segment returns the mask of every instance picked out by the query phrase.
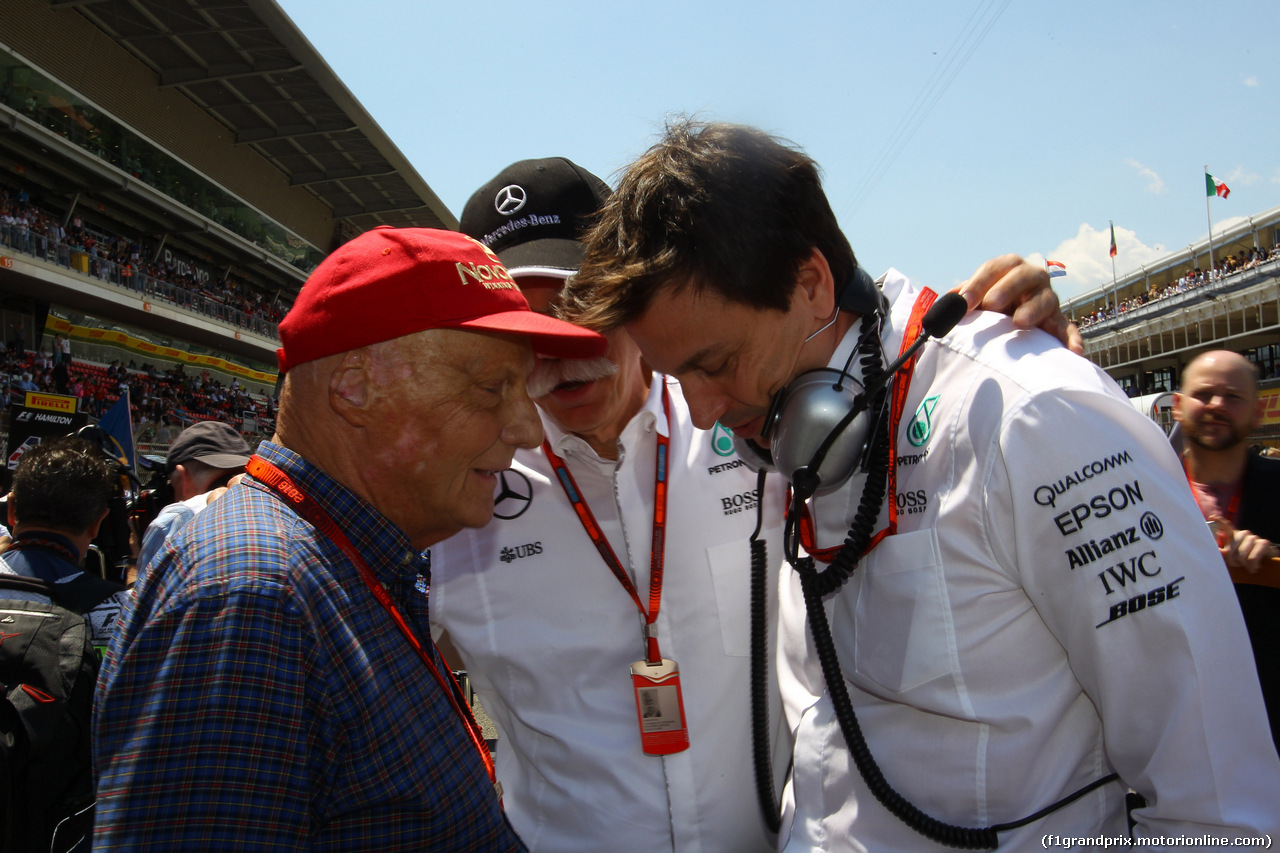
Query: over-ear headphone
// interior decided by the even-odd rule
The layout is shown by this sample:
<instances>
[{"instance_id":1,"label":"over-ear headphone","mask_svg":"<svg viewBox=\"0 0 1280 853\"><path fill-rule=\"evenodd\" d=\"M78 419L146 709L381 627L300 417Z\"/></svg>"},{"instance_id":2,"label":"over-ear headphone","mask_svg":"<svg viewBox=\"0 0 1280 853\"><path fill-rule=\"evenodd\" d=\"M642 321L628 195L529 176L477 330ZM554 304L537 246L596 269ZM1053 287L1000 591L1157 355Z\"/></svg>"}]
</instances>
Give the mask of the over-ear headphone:
<instances>
[{"instance_id":1,"label":"over-ear headphone","mask_svg":"<svg viewBox=\"0 0 1280 853\"><path fill-rule=\"evenodd\" d=\"M894 374L930 337L945 336L967 311L967 303L958 294L950 293L938 299L922 319L922 335L886 370L882 370L879 333L888 304L873 281L860 267L851 283L841 294L838 305L843 311L863 309L859 343L842 369L822 368L800 374L775 396L760 433L768 447L735 436L735 447L745 463L754 470L780 471L791 483L794 491L802 500L836 491L851 477L864 458L869 441L874 434L883 405L872 406ZM849 371L858 355L861 369L857 378Z\"/></svg>"},{"instance_id":2,"label":"over-ear headphone","mask_svg":"<svg viewBox=\"0 0 1280 853\"><path fill-rule=\"evenodd\" d=\"M880 357L878 329L887 310L887 302L872 278L860 267L855 267L854 275L837 296L837 309L857 313L863 317L862 336L853 356L863 352L863 363L857 376L849 373L853 355L843 370L824 368L808 371L795 378L774 397L761 431L763 444L735 437L735 449L751 470L780 471L793 483L797 472L807 467L818 450L844 417L857 405L868 373L879 373ZM837 489L851 476L864 454L870 435L871 416L863 410L833 442L824 459L812 469L819 481L813 493L826 494ZM876 333L867 335L872 324ZM874 358L874 364L867 364L868 357Z\"/></svg>"}]
</instances>

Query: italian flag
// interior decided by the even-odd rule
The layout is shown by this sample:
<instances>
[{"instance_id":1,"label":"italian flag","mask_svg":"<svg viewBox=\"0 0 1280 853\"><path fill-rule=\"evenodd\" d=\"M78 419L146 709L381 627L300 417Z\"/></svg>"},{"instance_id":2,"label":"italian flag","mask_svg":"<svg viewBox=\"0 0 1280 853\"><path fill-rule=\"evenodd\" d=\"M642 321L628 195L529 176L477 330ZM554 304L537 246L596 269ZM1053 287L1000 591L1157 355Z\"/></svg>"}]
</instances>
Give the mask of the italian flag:
<instances>
[{"instance_id":1,"label":"italian flag","mask_svg":"<svg viewBox=\"0 0 1280 853\"><path fill-rule=\"evenodd\" d=\"M1230 190L1226 184L1206 172L1206 182L1207 196L1212 196L1216 195L1224 199L1229 196Z\"/></svg>"}]
</instances>

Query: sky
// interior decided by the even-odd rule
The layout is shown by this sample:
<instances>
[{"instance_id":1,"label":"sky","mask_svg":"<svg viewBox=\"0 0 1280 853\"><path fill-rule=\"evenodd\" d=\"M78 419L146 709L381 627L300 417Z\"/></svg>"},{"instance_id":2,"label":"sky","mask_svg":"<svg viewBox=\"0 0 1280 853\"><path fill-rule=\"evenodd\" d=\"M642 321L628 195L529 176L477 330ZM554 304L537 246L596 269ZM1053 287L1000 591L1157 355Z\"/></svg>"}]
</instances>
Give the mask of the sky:
<instances>
[{"instance_id":1,"label":"sky","mask_svg":"<svg viewBox=\"0 0 1280 853\"><path fill-rule=\"evenodd\" d=\"M1280 4L1274 0L1050 2L1039 0L899 0L895 2L666 2L507 2L415 0L278 0L286 13L456 217L473 191L517 159L565 156L616 186L618 172L657 140L667 118L683 115L755 125L799 145L821 165L827 196L862 265L876 276L891 266L935 288L952 288L989 257L1006 252L1063 262L1068 274L1053 281L1064 300L1096 289L1112 279L1109 222L1115 222L1118 276L1202 238L1236 221L1280 206ZM1230 188L1230 198L1206 200L1205 167Z\"/></svg>"}]
</instances>

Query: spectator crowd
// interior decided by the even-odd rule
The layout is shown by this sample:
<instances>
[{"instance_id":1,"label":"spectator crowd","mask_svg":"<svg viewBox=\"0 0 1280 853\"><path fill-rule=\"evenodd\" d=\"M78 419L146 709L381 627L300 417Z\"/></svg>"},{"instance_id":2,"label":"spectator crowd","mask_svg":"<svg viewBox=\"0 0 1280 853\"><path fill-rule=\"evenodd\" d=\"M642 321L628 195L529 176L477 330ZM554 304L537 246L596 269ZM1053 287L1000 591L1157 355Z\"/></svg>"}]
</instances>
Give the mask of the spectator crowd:
<instances>
[{"instance_id":1,"label":"spectator crowd","mask_svg":"<svg viewBox=\"0 0 1280 853\"><path fill-rule=\"evenodd\" d=\"M1177 280L1160 290L1152 285L1149 291L1120 301L1116 304L1109 304L1080 317L1077 321L1082 329L1094 324L1120 316L1153 302L1168 298L1224 279L1232 275L1255 267L1260 264L1280 257L1280 246L1276 246L1270 252L1256 247L1240 254L1229 254L1220 264L1207 271L1201 270L1199 266L1187 269Z\"/></svg>"},{"instance_id":2,"label":"spectator crowd","mask_svg":"<svg viewBox=\"0 0 1280 853\"><path fill-rule=\"evenodd\" d=\"M249 286L246 282L230 277L218 279L198 275L195 268L172 259L162 262L156 244L138 235L111 234L87 225L79 215L73 215L64 226L61 217L34 203L25 189L4 187L0 189L0 243L10 248L76 270L108 283L128 288L151 298L163 300L269 337L277 337L275 328L289 306Z\"/></svg>"},{"instance_id":3,"label":"spectator crowd","mask_svg":"<svg viewBox=\"0 0 1280 853\"><path fill-rule=\"evenodd\" d=\"M244 415L252 412L258 431L270 433L275 415L275 403L272 397L252 394L235 379L228 385L211 376L210 371L189 372L180 364L163 371L153 364L115 361L106 366L67 358L65 364L56 364L47 351L29 352L12 333L9 346L3 350L0 378L5 401L20 404L28 390L74 396L79 400L78 410L100 419L128 388L135 439L165 445L185 426L202 420L220 420L247 432L256 431L244 423Z\"/></svg>"}]
</instances>

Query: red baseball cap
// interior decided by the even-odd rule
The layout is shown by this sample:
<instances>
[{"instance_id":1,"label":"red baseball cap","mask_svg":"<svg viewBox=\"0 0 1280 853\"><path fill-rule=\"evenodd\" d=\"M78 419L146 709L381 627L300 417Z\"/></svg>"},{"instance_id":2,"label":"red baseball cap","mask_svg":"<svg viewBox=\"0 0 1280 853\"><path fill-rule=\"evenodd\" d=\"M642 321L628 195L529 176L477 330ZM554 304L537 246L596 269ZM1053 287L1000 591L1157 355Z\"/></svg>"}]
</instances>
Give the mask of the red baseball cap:
<instances>
[{"instance_id":1,"label":"red baseball cap","mask_svg":"<svg viewBox=\"0 0 1280 853\"><path fill-rule=\"evenodd\" d=\"M305 283L291 310L278 326L282 346L276 351L281 372L305 362L429 329L443 328L527 335L535 352L562 358L579 358L603 355L608 342L595 332L531 311L519 288L493 252L478 241L457 232L433 229L380 226L343 244L320 263Z\"/></svg>"}]
</instances>

